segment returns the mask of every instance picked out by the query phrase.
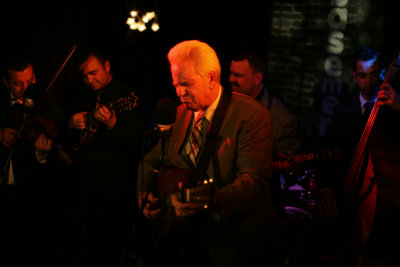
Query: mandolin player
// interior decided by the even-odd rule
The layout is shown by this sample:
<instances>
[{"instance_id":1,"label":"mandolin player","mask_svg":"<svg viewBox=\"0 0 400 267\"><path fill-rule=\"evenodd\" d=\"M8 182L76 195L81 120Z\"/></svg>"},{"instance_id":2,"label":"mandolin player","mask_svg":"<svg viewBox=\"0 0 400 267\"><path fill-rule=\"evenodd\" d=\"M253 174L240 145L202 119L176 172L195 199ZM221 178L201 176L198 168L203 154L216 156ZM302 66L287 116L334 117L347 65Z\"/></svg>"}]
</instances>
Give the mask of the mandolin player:
<instances>
[{"instance_id":1,"label":"mandolin player","mask_svg":"<svg viewBox=\"0 0 400 267\"><path fill-rule=\"evenodd\" d=\"M123 249L133 224L136 206L134 201L136 181L136 167L139 160L146 120L142 101L133 90L120 81L112 71L110 58L102 51L98 50L81 50L77 57L79 70L83 81L82 86L76 86L69 98L66 98L66 111L68 119L69 134L76 144L74 152L75 156L71 174L71 179L76 197L74 210L77 215L74 221L80 232L78 239L71 243L72 247L78 244L82 244L81 251L85 257L76 259L84 265L95 266L117 266Z\"/></svg>"}]
</instances>

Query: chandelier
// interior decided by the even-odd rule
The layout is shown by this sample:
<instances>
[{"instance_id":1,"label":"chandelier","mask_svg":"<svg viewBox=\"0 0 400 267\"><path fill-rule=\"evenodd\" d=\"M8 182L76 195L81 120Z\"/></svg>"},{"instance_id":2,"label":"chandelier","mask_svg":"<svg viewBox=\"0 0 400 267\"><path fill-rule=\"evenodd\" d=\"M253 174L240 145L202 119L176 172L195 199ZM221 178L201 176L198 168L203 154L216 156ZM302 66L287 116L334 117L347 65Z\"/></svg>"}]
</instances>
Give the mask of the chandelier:
<instances>
[{"instance_id":1,"label":"chandelier","mask_svg":"<svg viewBox=\"0 0 400 267\"><path fill-rule=\"evenodd\" d=\"M141 32L145 31L147 28L147 24L151 23L151 30L155 32L159 30L160 27L157 21L157 17L155 12L153 11L144 12L140 12L136 10L132 10L130 13L130 18L129 16L125 24L128 24L131 30L137 30Z\"/></svg>"}]
</instances>

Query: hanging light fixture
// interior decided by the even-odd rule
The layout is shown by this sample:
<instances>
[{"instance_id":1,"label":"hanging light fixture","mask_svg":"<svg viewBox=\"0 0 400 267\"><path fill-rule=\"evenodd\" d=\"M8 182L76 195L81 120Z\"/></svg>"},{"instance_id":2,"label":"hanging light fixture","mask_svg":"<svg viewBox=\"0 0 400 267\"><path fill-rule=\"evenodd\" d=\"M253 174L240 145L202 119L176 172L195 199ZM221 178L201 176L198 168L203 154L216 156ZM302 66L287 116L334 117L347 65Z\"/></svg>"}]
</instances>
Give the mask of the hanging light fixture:
<instances>
[{"instance_id":1,"label":"hanging light fixture","mask_svg":"<svg viewBox=\"0 0 400 267\"><path fill-rule=\"evenodd\" d=\"M159 23L158 25L156 13L155 11L141 12L137 10L133 10L131 11L130 12L130 18L129 16L125 24L128 24L131 30L137 30L141 32L142 32L147 29L146 24L151 23L152 23L150 29L155 32L159 30L160 28Z\"/></svg>"}]
</instances>

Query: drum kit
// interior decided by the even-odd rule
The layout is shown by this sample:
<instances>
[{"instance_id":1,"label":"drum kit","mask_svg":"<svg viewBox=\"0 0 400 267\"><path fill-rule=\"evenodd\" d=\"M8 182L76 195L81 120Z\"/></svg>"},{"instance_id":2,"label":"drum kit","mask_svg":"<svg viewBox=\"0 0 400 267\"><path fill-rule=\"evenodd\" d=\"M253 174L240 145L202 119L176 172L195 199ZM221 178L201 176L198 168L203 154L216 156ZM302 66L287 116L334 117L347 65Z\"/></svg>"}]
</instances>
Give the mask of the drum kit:
<instances>
[{"instance_id":1,"label":"drum kit","mask_svg":"<svg viewBox=\"0 0 400 267\"><path fill-rule=\"evenodd\" d=\"M286 258L287 266L303 266L312 265L313 257L309 255L310 250L313 251L319 228L318 212L316 192L316 178L313 169L304 169L301 175L294 177L294 175L286 176L281 175L281 187L283 198L283 206L284 210L283 227L285 236Z\"/></svg>"},{"instance_id":2,"label":"drum kit","mask_svg":"<svg viewBox=\"0 0 400 267\"><path fill-rule=\"evenodd\" d=\"M290 215L292 213L303 213L307 218L311 219L317 223L316 219L313 218L313 216L317 210L316 190L315 177L313 170L309 169L305 169L303 174L296 179L294 184L290 185L285 185L280 188L286 191L282 193L286 196L284 199L284 205L285 213ZM286 179L281 177L281 181L285 183Z\"/></svg>"}]
</instances>

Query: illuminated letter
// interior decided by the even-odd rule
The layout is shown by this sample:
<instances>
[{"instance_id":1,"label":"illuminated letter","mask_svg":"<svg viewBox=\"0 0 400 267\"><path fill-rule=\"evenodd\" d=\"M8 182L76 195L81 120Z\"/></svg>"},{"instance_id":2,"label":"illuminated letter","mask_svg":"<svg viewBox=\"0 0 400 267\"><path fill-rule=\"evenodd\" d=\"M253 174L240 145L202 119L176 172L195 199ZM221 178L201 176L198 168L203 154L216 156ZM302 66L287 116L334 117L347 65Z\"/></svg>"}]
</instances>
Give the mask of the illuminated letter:
<instances>
[{"instance_id":1,"label":"illuminated letter","mask_svg":"<svg viewBox=\"0 0 400 267\"><path fill-rule=\"evenodd\" d=\"M328 23L331 28L336 30L341 29L345 29L347 24L347 9L343 8L333 8L328 15Z\"/></svg>"},{"instance_id":2,"label":"illuminated letter","mask_svg":"<svg viewBox=\"0 0 400 267\"><path fill-rule=\"evenodd\" d=\"M348 0L332 0L330 1L332 6L343 7L348 3Z\"/></svg>"},{"instance_id":3,"label":"illuminated letter","mask_svg":"<svg viewBox=\"0 0 400 267\"><path fill-rule=\"evenodd\" d=\"M336 79L331 77L327 77L323 79L322 84L322 92L323 94L336 95L341 95L342 93L342 84L341 80Z\"/></svg>"},{"instance_id":4,"label":"illuminated letter","mask_svg":"<svg viewBox=\"0 0 400 267\"><path fill-rule=\"evenodd\" d=\"M324 69L326 73L330 76L334 77L338 77L341 76L342 72L342 69L343 65L339 57L335 56L331 56L325 60L324 65Z\"/></svg>"},{"instance_id":5,"label":"illuminated letter","mask_svg":"<svg viewBox=\"0 0 400 267\"><path fill-rule=\"evenodd\" d=\"M341 54L344 48L343 40L342 42L344 35L342 32L338 31L333 31L328 37L328 43L329 43L327 47L328 52L332 54Z\"/></svg>"}]
</instances>

